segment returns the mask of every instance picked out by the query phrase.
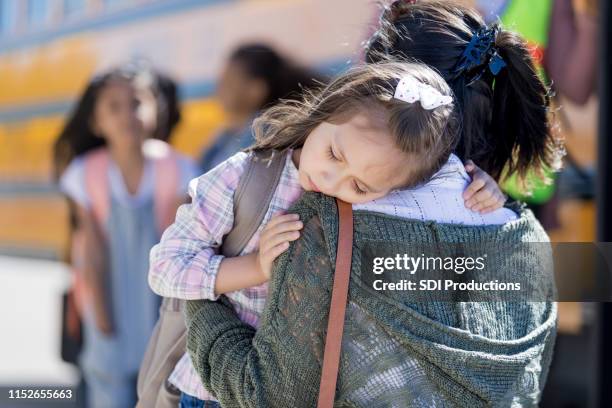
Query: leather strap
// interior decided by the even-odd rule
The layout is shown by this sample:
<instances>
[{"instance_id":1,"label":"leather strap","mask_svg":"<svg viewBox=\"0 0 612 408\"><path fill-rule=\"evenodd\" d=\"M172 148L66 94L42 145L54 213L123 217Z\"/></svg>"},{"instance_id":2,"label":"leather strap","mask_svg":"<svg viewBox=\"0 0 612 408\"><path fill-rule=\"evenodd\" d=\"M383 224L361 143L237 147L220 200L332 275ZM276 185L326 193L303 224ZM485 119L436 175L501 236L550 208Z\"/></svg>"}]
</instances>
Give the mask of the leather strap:
<instances>
[{"instance_id":1,"label":"leather strap","mask_svg":"<svg viewBox=\"0 0 612 408\"><path fill-rule=\"evenodd\" d=\"M352 254L353 232L353 222L352 205L336 198L339 216L339 230L335 269L327 331L325 343L321 380L319 390L318 408L332 408L334 403L338 371L339 367L341 347L348 293Z\"/></svg>"}]
</instances>

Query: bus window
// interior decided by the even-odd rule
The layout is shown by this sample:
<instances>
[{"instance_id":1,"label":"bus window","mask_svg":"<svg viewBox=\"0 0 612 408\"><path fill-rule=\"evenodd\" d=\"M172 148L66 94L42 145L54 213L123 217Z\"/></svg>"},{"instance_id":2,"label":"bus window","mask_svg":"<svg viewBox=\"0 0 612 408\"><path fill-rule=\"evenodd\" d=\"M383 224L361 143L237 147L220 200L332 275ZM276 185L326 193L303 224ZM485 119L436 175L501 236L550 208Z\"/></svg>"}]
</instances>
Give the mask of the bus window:
<instances>
[{"instance_id":1,"label":"bus window","mask_svg":"<svg viewBox=\"0 0 612 408\"><path fill-rule=\"evenodd\" d=\"M48 0L29 0L27 5L28 21L28 26L34 28L39 28L43 26L47 23L49 14L48 11Z\"/></svg>"},{"instance_id":2,"label":"bus window","mask_svg":"<svg viewBox=\"0 0 612 408\"><path fill-rule=\"evenodd\" d=\"M129 1L126 2L125 0L104 0L104 4L106 8L112 9L116 8L121 5L122 6L126 5L125 4L125 3L129 3Z\"/></svg>"},{"instance_id":3,"label":"bus window","mask_svg":"<svg viewBox=\"0 0 612 408\"><path fill-rule=\"evenodd\" d=\"M81 15L85 11L86 5L86 0L64 0L64 16L69 18L77 15Z\"/></svg>"},{"instance_id":4,"label":"bus window","mask_svg":"<svg viewBox=\"0 0 612 408\"><path fill-rule=\"evenodd\" d=\"M16 26L17 18L17 2L10 0L0 0L0 36L8 35L14 31Z\"/></svg>"}]
</instances>

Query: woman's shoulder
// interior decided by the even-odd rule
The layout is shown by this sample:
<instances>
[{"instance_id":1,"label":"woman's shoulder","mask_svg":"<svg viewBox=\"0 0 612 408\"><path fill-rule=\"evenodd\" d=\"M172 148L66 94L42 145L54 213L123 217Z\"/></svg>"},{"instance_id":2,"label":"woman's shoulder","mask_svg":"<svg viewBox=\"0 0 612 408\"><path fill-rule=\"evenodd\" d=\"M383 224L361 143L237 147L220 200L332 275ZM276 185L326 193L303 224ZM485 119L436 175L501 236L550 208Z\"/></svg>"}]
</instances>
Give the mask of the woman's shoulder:
<instances>
[{"instance_id":1,"label":"woman's shoulder","mask_svg":"<svg viewBox=\"0 0 612 408\"><path fill-rule=\"evenodd\" d=\"M504 240L510 242L549 242L548 236L530 210L519 203L504 206L505 211L511 212L515 217L502 223L496 224L481 224L455 223L432 219L407 218L383 211L359 210L353 212L355 231L355 239L394 240L435 240L458 242L479 242ZM327 237L336 237L338 218L337 207L334 198L311 192L303 195L290 211L299 213L310 218L317 218Z\"/></svg>"},{"instance_id":2,"label":"woman's shoulder","mask_svg":"<svg viewBox=\"0 0 612 408\"><path fill-rule=\"evenodd\" d=\"M439 171L435 173L429 181L413 188L394 191L382 198L354 208L381 212L396 215L400 217L425 221L434 221L442 223L470 225L499 225L517 219L517 214L508 208L501 208L485 214L473 211L465 206L465 201L463 197L463 193L470 183L471 179L462 162L456 155L452 154Z\"/></svg>"}]
</instances>

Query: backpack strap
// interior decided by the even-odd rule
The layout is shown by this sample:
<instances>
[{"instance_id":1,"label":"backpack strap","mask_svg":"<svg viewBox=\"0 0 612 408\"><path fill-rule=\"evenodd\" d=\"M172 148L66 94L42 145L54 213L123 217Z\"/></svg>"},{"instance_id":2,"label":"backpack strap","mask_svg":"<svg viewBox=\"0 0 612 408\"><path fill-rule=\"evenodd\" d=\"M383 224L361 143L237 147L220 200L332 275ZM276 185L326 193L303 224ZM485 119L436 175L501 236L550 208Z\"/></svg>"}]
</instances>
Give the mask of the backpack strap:
<instances>
[{"instance_id":1,"label":"backpack strap","mask_svg":"<svg viewBox=\"0 0 612 408\"><path fill-rule=\"evenodd\" d=\"M353 234L353 220L352 205L336 198L338 208L339 224L338 241L335 268L328 321L319 391L317 408L333 408L340 360L342 338L348 294L352 254Z\"/></svg>"},{"instance_id":2,"label":"backpack strap","mask_svg":"<svg viewBox=\"0 0 612 408\"><path fill-rule=\"evenodd\" d=\"M148 139L143 144L143 153L145 157L153 162L155 176L154 197L156 222L159 230L162 231L173 222L175 216L176 194L176 187L179 181L179 172L176 155L168 144L160 140ZM85 158L85 185L91 201L92 214L103 231L110 209L108 171L110 158L107 149L101 148L88 154Z\"/></svg>"},{"instance_id":3,"label":"backpack strap","mask_svg":"<svg viewBox=\"0 0 612 408\"><path fill-rule=\"evenodd\" d=\"M88 212L92 215L100 233L104 236L106 235L106 223L110 209L108 173L109 163L109 154L105 146L87 153L84 157L84 187L90 202L90 208ZM93 299L93 291L83 274L83 269L85 256L85 238L82 230L78 229L72 232L71 243L71 262L73 266L74 274L73 288L76 307L80 315L83 315L87 304Z\"/></svg>"},{"instance_id":4,"label":"backpack strap","mask_svg":"<svg viewBox=\"0 0 612 408\"><path fill-rule=\"evenodd\" d=\"M88 153L85 157L84 171L85 177L85 187L91 203L91 212L96 220L101 231L104 231L104 227L109 213L109 187L108 178L109 156L108 152L106 148L100 148Z\"/></svg>"},{"instance_id":5,"label":"backpack strap","mask_svg":"<svg viewBox=\"0 0 612 408\"><path fill-rule=\"evenodd\" d=\"M234 222L232 230L224 237L221 252L226 256L238 256L261 225L274 193L278 185L284 167L286 156L277 151L265 152L258 151L253 153L245 171L241 177L234 195Z\"/></svg>"}]
</instances>

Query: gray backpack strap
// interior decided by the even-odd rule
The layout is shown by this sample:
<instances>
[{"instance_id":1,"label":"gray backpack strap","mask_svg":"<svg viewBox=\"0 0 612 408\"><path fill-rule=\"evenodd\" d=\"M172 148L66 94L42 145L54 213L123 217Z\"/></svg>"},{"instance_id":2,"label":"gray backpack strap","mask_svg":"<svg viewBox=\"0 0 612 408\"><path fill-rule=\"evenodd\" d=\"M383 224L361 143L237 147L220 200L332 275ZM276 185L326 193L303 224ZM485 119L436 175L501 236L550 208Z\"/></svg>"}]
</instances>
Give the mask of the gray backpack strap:
<instances>
[{"instance_id":1,"label":"gray backpack strap","mask_svg":"<svg viewBox=\"0 0 612 408\"><path fill-rule=\"evenodd\" d=\"M285 163L286 155L277 151L266 151L262 152L253 152L245 172L241 177L234 196L234 219L233 228L224 238L221 250L222 255L233 257L238 256L258 229L263 220L280 179Z\"/></svg>"},{"instance_id":2,"label":"gray backpack strap","mask_svg":"<svg viewBox=\"0 0 612 408\"><path fill-rule=\"evenodd\" d=\"M167 380L186 349L186 330L183 312L185 300L164 298L160 310L160 316L149 342L139 371L137 389L139 400L136 408L173 408L177 406L181 394ZM226 256L238 256L259 227L263 220L280 179L285 162L286 155L278 152L265 151L252 154L245 172L241 177L234 196L234 220L233 229L225 236L221 251Z\"/></svg>"}]
</instances>

